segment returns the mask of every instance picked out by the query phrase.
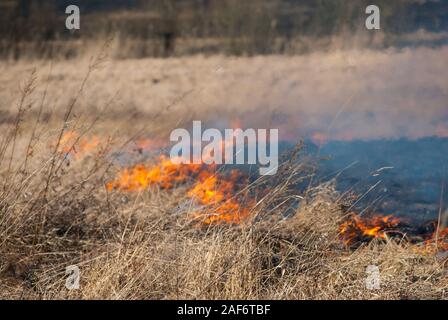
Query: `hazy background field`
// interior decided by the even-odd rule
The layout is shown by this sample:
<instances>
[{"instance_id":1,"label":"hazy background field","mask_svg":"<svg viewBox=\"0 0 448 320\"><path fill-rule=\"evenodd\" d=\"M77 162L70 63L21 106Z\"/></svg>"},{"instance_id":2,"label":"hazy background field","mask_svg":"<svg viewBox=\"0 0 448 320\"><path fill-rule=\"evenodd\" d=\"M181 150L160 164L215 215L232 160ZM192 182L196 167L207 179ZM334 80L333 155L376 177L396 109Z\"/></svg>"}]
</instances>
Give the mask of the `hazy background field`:
<instances>
[{"instance_id":1,"label":"hazy background field","mask_svg":"<svg viewBox=\"0 0 448 320\"><path fill-rule=\"evenodd\" d=\"M201 56L158 59L151 58L108 61L92 75L92 84L86 88L79 102L81 112L94 115L104 108L103 118L111 120L131 116L143 124L156 114L169 126L179 124L190 126L192 120L199 119L223 127L231 121L237 119L246 127L263 128L267 126L279 128L281 138L289 141L303 138L342 140L392 138L406 137L413 139L428 136L448 137L448 82L445 72L448 67L448 46L438 48L390 49L386 51L364 50L349 50L311 53L299 56L263 56L251 57ZM35 91L34 96L38 98L49 85L48 99L57 102L50 110L57 113L61 110L57 105L63 105L72 98L69 93L77 88L88 67L88 59L78 59L69 61L25 61L20 63L0 62L0 82L3 89L0 93L0 108L4 122L14 114L15 102L19 98L20 83L36 67L41 85Z\"/></svg>"}]
</instances>

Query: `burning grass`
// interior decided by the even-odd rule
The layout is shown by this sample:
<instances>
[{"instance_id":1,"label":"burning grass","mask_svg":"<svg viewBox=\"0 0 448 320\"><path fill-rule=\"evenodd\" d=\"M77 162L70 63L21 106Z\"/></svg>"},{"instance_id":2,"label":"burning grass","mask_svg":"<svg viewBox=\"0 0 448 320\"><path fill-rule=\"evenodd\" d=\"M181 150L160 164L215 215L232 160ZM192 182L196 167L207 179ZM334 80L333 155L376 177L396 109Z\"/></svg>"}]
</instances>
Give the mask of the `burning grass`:
<instances>
[{"instance_id":1,"label":"burning grass","mask_svg":"<svg viewBox=\"0 0 448 320\"><path fill-rule=\"evenodd\" d=\"M181 165L173 164L169 158L165 156L160 156L157 163L152 165L138 164L130 168L126 168L112 181L107 184L107 189L111 190L115 189L125 191L140 191L148 188L148 187L156 185L163 189L171 189L177 185L185 182L198 176L201 171L202 165ZM204 171L203 174L204 174L209 171Z\"/></svg>"},{"instance_id":2,"label":"burning grass","mask_svg":"<svg viewBox=\"0 0 448 320\"><path fill-rule=\"evenodd\" d=\"M297 188L299 182L307 182L312 171L304 159L297 156L301 151L300 147L283 158L277 176L251 178L238 171L208 165L174 165L164 155L137 161L128 166L117 160L127 149L115 139L104 138L117 127L116 123L96 129L96 135L86 134L73 124L83 122L73 113L74 103L67 106L63 122L51 127L39 117L29 124L23 120L36 79L31 77L24 90L16 121L6 129L0 148L0 298L15 299L312 299L446 299L448 287L446 246L448 232L437 222L421 233L404 226L404 222L392 216L360 216L344 210L346 206L332 183L311 186L304 191ZM81 271L80 290L67 290L65 270L69 265L78 265ZM366 288L366 267L373 264L380 269L381 287L378 291ZM138 149L146 149L151 140L137 139L135 143ZM134 160L135 153L129 152L124 158ZM118 138L135 141L128 136ZM81 84L81 91L89 76Z\"/></svg>"},{"instance_id":3,"label":"burning grass","mask_svg":"<svg viewBox=\"0 0 448 320\"><path fill-rule=\"evenodd\" d=\"M112 172L106 157L74 157L76 164L64 154L56 153L54 157L64 170L56 171L46 192L47 174L36 176L26 185L15 185L7 196L3 195L2 219L10 224L2 223L1 266L2 297L37 299L47 298L152 299L180 298L191 299L262 299L335 299L382 298L391 299L444 298L448 287L443 247L446 243L446 230L440 232L437 239L438 249L434 250L434 237L424 238L417 244L398 236L389 236L400 228L402 222L391 216L362 217L345 213L336 199L338 195L331 184L313 188L297 207L295 215L285 219L283 214L295 196L281 178L279 185L268 181L252 181L240 172L203 165L174 165L164 156ZM82 274L80 291L65 290L65 266L79 264ZM373 264L380 267L383 287L379 290L369 290L365 288L366 267ZM297 173L298 163L279 173L290 177Z\"/></svg>"},{"instance_id":4,"label":"burning grass","mask_svg":"<svg viewBox=\"0 0 448 320\"><path fill-rule=\"evenodd\" d=\"M59 142L59 152L68 156L73 156L78 159L88 154L99 150L100 140L98 136L94 135L88 138L86 137L81 137L79 133L75 131L66 131L62 136Z\"/></svg>"},{"instance_id":5,"label":"burning grass","mask_svg":"<svg viewBox=\"0 0 448 320\"><path fill-rule=\"evenodd\" d=\"M387 239L387 231L396 231L400 221L399 219L392 216L383 216L377 215L367 218L362 218L355 214L350 214L349 218L340 225L340 233L344 243L348 245L362 241L376 239Z\"/></svg>"},{"instance_id":6,"label":"burning grass","mask_svg":"<svg viewBox=\"0 0 448 320\"><path fill-rule=\"evenodd\" d=\"M187 184L189 187L185 194L200 207L194 210L193 217L207 225L232 224L240 224L249 219L255 212L254 208L256 203L255 199L250 197L246 191L245 196L241 197L241 189L250 183L248 177L236 169L226 171L220 170L215 165L173 164L168 157L163 155L150 165L138 164L130 168L126 168L119 172L117 177L106 185L108 190L117 190L126 192L141 191L153 187L164 189L172 189L178 186ZM448 242L447 232L448 228L440 228L435 221L431 223L432 228L424 233L414 229L404 221L392 215L385 216L372 214L362 217L354 212L345 213L345 218L341 218L338 229L341 241L344 245L351 247L377 239L386 240L393 237L400 238L405 238L411 243L417 243L425 248L422 252L434 252L434 245L441 250L447 250ZM257 194L265 194L266 188L262 190L255 190Z\"/></svg>"},{"instance_id":7,"label":"burning grass","mask_svg":"<svg viewBox=\"0 0 448 320\"><path fill-rule=\"evenodd\" d=\"M133 166L122 170L113 181L109 182L106 186L109 191L113 190L126 191L141 191L153 187L157 187L163 189L172 189L179 185L190 184L187 195L201 208L193 212L192 216L197 220L205 224L240 224L242 221L250 216L250 209L254 204L253 200L247 200L244 207L240 205L237 194L243 183L248 181L243 174L235 169L228 172L217 171L217 167L213 165L189 164L173 164L171 160L166 156L163 155L158 157L157 161L149 165L139 164Z\"/></svg>"}]
</instances>

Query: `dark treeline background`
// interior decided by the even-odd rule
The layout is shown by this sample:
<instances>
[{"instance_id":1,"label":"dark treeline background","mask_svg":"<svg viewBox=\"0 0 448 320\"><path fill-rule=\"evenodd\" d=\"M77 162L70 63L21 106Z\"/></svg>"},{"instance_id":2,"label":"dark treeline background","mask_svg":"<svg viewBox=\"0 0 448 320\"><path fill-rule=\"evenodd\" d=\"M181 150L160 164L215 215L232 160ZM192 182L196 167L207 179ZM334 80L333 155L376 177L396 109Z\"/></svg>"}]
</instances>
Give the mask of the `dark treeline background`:
<instances>
[{"instance_id":1,"label":"dark treeline background","mask_svg":"<svg viewBox=\"0 0 448 320\"><path fill-rule=\"evenodd\" d=\"M113 36L117 48L115 55L120 58L130 57L167 56L200 53L220 53L238 55L243 54L302 53L336 44L334 39L352 39L349 43L361 42L365 46L383 47L422 44L435 45L448 42L445 33L448 28L448 0L378 0L372 1L356 0L71 0L0 0L0 57L17 59L23 56L34 57L52 57L73 58L85 50L88 42L97 42L104 38ZM367 32L364 27L366 6L373 2L381 8L382 31ZM81 30L73 32L65 29L65 8L72 3L81 8ZM421 37L408 37L416 32Z\"/></svg>"}]
</instances>

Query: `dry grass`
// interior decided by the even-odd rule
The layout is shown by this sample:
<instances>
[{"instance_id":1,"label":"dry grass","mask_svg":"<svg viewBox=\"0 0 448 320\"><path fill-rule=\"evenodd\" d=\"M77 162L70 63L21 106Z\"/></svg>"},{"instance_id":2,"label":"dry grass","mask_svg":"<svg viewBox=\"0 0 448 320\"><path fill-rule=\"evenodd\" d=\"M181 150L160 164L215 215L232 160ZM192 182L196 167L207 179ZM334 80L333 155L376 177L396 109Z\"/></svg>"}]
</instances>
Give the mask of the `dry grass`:
<instances>
[{"instance_id":1,"label":"dry grass","mask_svg":"<svg viewBox=\"0 0 448 320\"><path fill-rule=\"evenodd\" d=\"M413 245L394 239L374 241L354 249L346 248L340 241L338 228L344 213L337 193L331 183L310 189L306 194L297 195L292 191L295 183L309 175L310 168L306 161L284 161L279 175L272 181L261 180L250 187L254 190L269 183L272 191L258 200L258 205L252 209L252 219L238 226L200 226L191 219L192 205L183 185L171 190L163 190L156 187L135 193L108 191L105 186L118 169L111 154L126 149L125 143L137 133L134 125L105 122L78 113L77 105L85 89L89 87L91 73L101 67L102 55L92 61L85 77L81 77L76 90L66 104L62 117L43 117L52 101L45 98L49 93L44 89L40 99L33 98L38 81L33 73L23 87L17 115L4 124L5 132L0 145L0 298L20 299L291 299L446 299L448 287L446 261L439 255L418 253ZM93 133L112 136L92 153L78 159L59 152L63 134L73 129L85 136ZM81 268L81 289L69 291L65 287L65 267L74 264ZM381 290L366 289L366 268L369 264L378 266L381 273ZM304 197L291 218L280 218L299 197ZM70 150L75 151L80 136ZM116 128L126 128L124 135ZM26 117L33 112L38 117Z\"/></svg>"},{"instance_id":2,"label":"dry grass","mask_svg":"<svg viewBox=\"0 0 448 320\"><path fill-rule=\"evenodd\" d=\"M46 177L36 179L36 186L29 188L30 200L21 200L11 205L3 199L2 219L10 221L2 231L1 262L2 298L51 299L79 298L84 299L370 299L445 299L448 287L446 263L434 256L416 253L410 245L392 240L385 242L373 242L352 251L343 246L338 236L338 222L343 212L334 200L335 193L329 185L311 196L294 217L284 220L278 219L282 209L272 212L270 218L237 226L205 227L200 228L189 220L188 211L179 210L179 203L185 200L185 194L181 189L172 191L148 190L139 195L107 194L99 177L93 176L87 179L81 177L84 171L95 164L84 164L77 169L71 168L55 178L45 200L40 195ZM65 287L65 267L75 264L81 268L81 290L68 291ZM382 286L380 290L367 290L365 283L367 265L377 265L381 271Z\"/></svg>"}]
</instances>

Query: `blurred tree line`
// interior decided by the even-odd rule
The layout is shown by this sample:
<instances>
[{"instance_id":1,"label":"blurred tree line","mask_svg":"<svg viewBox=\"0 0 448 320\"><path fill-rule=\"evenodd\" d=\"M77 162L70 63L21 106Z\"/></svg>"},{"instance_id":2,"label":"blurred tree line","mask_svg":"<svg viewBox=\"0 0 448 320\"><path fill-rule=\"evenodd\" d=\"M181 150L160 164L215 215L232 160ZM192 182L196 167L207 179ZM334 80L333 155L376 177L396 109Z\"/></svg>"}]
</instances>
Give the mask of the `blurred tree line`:
<instances>
[{"instance_id":1,"label":"blurred tree line","mask_svg":"<svg viewBox=\"0 0 448 320\"><path fill-rule=\"evenodd\" d=\"M92 39L99 39L108 35L114 35L122 48L127 47L134 57L153 56L170 56L179 52L186 53L204 52L234 54L263 54L291 52L291 43L305 37L319 38L342 34L354 33L364 28L365 8L372 1L362 0L184 0L0 0L0 57L12 57L16 59L30 50L36 55L48 57L55 56L68 41ZM448 30L448 1L402 0L376 0L375 4L381 8L382 29L385 34L403 34L422 29L434 32ZM74 32L65 29L65 7L71 4L77 4L81 9L81 30ZM65 51L64 56L68 58L77 55L76 49ZM188 50L178 50L188 42Z\"/></svg>"}]
</instances>

